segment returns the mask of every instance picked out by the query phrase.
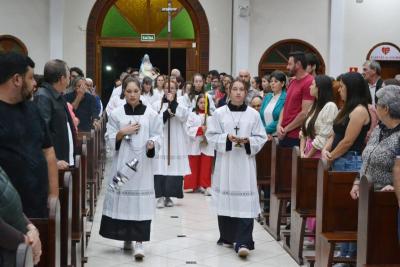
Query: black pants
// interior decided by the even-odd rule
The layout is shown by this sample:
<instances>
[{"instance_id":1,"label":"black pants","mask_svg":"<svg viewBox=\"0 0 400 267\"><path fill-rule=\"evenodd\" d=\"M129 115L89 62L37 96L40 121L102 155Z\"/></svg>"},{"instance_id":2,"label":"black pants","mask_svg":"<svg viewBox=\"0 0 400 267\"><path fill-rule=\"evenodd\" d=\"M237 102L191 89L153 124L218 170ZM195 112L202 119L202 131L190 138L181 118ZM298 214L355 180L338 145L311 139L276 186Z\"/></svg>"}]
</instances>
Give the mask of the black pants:
<instances>
[{"instance_id":1,"label":"black pants","mask_svg":"<svg viewBox=\"0 0 400 267\"><path fill-rule=\"evenodd\" d=\"M155 175L154 178L155 192L156 198L165 197L170 197L183 198L183 176L171 176Z\"/></svg>"},{"instance_id":2,"label":"black pants","mask_svg":"<svg viewBox=\"0 0 400 267\"><path fill-rule=\"evenodd\" d=\"M236 242L234 250L235 248L236 253L241 246L245 246L252 251L254 248L254 243L252 235L254 224L254 219L250 218L241 218L222 216L218 216L218 222L220 234L220 238L218 241L218 243L232 244Z\"/></svg>"}]
</instances>

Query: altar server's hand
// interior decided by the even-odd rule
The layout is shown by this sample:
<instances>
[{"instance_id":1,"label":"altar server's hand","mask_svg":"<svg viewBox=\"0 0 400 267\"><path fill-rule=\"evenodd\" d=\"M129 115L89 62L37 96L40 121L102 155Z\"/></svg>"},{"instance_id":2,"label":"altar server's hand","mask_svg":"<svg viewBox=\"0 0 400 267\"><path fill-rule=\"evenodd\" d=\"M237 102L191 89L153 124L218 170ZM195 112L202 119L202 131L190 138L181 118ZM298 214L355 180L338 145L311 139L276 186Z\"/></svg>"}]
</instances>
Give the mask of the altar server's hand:
<instances>
[{"instance_id":1,"label":"altar server's hand","mask_svg":"<svg viewBox=\"0 0 400 267\"><path fill-rule=\"evenodd\" d=\"M231 134L228 134L228 139L233 143L237 143L238 142L238 138L235 136Z\"/></svg>"},{"instance_id":2,"label":"altar server's hand","mask_svg":"<svg viewBox=\"0 0 400 267\"><path fill-rule=\"evenodd\" d=\"M238 138L238 142L241 144L245 144L249 143L249 138Z\"/></svg>"},{"instance_id":3,"label":"altar server's hand","mask_svg":"<svg viewBox=\"0 0 400 267\"><path fill-rule=\"evenodd\" d=\"M131 124L122 129L124 135L126 135L137 134L140 129L140 124L138 123L133 123L135 124Z\"/></svg>"},{"instance_id":4,"label":"altar server's hand","mask_svg":"<svg viewBox=\"0 0 400 267\"><path fill-rule=\"evenodd\" d=\"M154 148L154 142L151 140L150 139L147 143L147 150L150 150Z\"/></svg>"}]
</instances>

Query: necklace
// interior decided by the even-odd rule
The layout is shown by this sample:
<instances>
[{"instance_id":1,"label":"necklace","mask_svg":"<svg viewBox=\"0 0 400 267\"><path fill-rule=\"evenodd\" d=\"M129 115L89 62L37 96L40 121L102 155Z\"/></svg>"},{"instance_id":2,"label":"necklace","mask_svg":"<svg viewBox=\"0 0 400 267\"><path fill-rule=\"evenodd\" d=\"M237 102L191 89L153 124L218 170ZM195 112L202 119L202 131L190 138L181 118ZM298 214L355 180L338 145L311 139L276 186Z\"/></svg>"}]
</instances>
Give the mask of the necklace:
<instances>
[{"instance_id":1,"label":"necklace","mask_svg":"<svg viewBox=\"0 0 400 267\"><path fill-rule=\"evenodd\" d=\"M226 106L226 108L229 112L231 116L233 123L234 121L235 126L234 128L236 136L238 135L238 132L240 129L239 125L243 114L245 113L243 112L242 112L237 122L235 120L233 114L233 112L229 110L228 106Z\"/></svg>"}]
</instances>

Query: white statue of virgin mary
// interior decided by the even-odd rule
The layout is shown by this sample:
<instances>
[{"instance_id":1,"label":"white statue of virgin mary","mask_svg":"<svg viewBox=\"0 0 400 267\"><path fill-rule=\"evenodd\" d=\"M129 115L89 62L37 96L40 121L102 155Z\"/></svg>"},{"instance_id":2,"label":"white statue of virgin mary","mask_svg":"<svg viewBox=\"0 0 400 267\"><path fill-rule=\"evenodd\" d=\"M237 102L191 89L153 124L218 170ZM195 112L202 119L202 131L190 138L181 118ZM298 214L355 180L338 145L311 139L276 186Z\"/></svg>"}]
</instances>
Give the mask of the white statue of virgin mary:
<instances>
[{"instance_id":1,"label":"white statue of virgin mary","mask_svg":"<svg viewBox=\"0 0 400 267\"><path fill-rule=\"evenodd\" d=\"M147 76L154 80L156 77L156 75L153 69L153 67L148 54L145 54L142 60L142 61L139 72L139 76L140 80Z\"/></svg>"}]
</instances>

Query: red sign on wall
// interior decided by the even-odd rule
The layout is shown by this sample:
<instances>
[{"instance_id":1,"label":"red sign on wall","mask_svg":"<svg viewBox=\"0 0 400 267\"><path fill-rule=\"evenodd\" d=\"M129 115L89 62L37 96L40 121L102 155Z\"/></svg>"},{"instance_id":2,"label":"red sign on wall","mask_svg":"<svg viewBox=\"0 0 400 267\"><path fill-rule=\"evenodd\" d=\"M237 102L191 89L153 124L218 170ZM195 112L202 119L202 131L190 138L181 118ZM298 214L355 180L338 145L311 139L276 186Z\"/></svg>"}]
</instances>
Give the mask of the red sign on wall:
<instances>
[{"instance_id":1,"label":"red sign on wall","mask_svg":"<svg viewBox=\"0 0 400 267\"><path fill-rule=\"evenodd\" d=\"M350 67L349 70L349 72L358 72L358 67Z\"/></svg>"}]
</instances>

